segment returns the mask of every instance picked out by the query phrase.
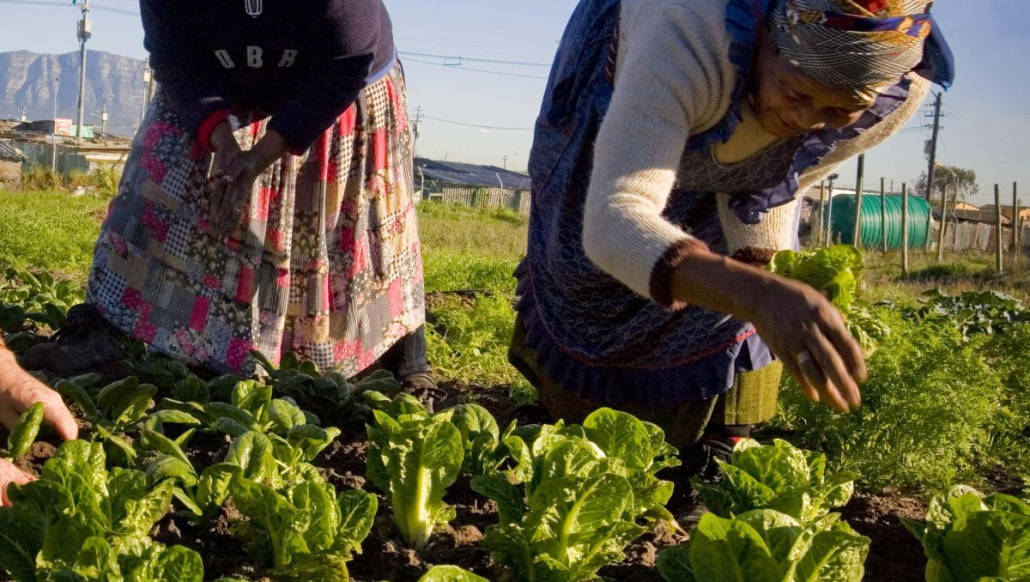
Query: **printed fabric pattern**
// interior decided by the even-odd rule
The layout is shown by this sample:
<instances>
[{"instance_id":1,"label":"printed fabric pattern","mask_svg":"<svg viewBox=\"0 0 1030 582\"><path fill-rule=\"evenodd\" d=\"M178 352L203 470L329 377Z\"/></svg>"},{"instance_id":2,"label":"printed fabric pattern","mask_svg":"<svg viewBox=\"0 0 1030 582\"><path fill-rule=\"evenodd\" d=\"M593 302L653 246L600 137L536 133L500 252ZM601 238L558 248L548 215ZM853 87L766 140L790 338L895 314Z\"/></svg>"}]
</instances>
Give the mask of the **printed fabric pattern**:
<instances>
[{"instance_id":1,"label":"printed fabric pattern","mask_svg":"<svg viewBox=\"0 0 1030 582\"><path fill-rule=\"evenodd\" d=\"M259 177L231 232L217 232L209 221L208 175L212 157L182 125L165 94L158 92L134 141L118 194L111 204L97 242L86 298L116 327L160 352L223 372L247 375L254 370L253 349L277 363L285 351L313 361L321 371L335 370L349 377L372 365L392 344L424 324L424 288L412 174L412 154L403 73L398 63L390 74L365 88L358 98L302 156L285 155ZM246 150L264 135L268 119L245 119L246 123L235 135Z\"/></svg>"}]
</instances>

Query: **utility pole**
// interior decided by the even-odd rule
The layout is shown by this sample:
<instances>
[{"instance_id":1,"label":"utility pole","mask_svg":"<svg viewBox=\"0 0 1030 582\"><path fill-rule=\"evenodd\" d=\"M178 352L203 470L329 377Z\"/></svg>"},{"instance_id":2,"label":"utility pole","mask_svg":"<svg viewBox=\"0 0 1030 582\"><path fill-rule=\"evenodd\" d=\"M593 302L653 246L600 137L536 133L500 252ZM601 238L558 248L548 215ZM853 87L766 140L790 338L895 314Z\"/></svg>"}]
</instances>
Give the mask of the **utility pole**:
<instances>
[{"instance_id":1,"label":"utility pole","mask_svg":"<svg viewBox=\"0 0 1030 582\"><path fill-rule=\"evenodd\" d=\"M78 21L77 36L80 42L80 62L79 91L77 113L77 123L76 138L81 140L83 135L85 88L86 64L86 42L91 36L91 22L89 19L89 13L88 0L84 0L81 10L82 14L82 19Z\"/></svg>"},{"instance_id":2,"label":"utility pole","mask_svg":"<svg viewBox=\"0 0 1030 582\"><path fill-rule=\"evenodd\" d=\"M502 156L502 168L505 169L507 168L507 161L511 158L517 156L518 154L513 153L511 154L506 154Z\"/></svg>"},{"instance_id":3,"label":"utility pole","mask_svg":"<svg viewBox=\"0 0 1030 582\"><path fill-rule=\"evenodd\" d=\"M52 149L52 162L51 167L52 171L56 172L57 146L56 122L57 116L58 94L60 84L59 80L60 78L55 76L54 81L54 88L52 93L53 97L53 125L51 133Z\"/></svg>"},{"instance_id":4,"label":"utility pole","mask_svg":"<svg viewBox=\"0 0 1030 582\"><path fill-rule=\"evenodd\" d=\"M413 157L417 157L417 146L418 140L421 134L421 126L423 119L423 109L420 104L416 109L412 127L414 144L413 147Z\"/></svg>"},{"instance_id":5,"label":"utility pole","mask_svg":"<svg viewBox=\"0 0 1030 582\"><path fill-rule=\"evenodd\" d=\"M106 134L106 124L108 120L108 114L106 106L106 100L101 113L101 137L103 138Z\"/></svg>"},{"instance_id":6,"label":"utility pole","mask_svg":"<svg viewBox=\"0 0 1030 582\"><path fill-rule=\"evenodd\" d=\"M149 57L144 60L143 79L143 98L140 112L139 125L141 127L146 115L146 111L149 104L150 98L151 79L152 77L151 70L149 64Z\"/></svg>"},{"instance_id":7,"label":"utility pole","mask_svg":"<svg viewBox=\"0 0 1030 582\"><path fill-rule=\"evenodd\" d=\"M854 216L853 236L852 241L855 247L861 248L862 244L861 237L861 223L863 200L865 153L859 155L856 183L856 190Z\"/></svg>"},{"instance_id":8,"label":"utility pole","mask_svg":"<svg viewBox=\"0 0 1030 582\"><path fill-rule=\"evenodd\" d=\"M933 129L932 133L929 156L929 162L927 174L927 185L926 198L930 208L927 219L927 234L932 233L932 213L931 194L934 187L934 182L936 162L936 157L940 126L942 99L942 92L938 91L935 96ZM929 249L932 240L932 236L927 236L926 248ZM942 205L942 229L946 209Z\"/></svg>"}]
</instances>

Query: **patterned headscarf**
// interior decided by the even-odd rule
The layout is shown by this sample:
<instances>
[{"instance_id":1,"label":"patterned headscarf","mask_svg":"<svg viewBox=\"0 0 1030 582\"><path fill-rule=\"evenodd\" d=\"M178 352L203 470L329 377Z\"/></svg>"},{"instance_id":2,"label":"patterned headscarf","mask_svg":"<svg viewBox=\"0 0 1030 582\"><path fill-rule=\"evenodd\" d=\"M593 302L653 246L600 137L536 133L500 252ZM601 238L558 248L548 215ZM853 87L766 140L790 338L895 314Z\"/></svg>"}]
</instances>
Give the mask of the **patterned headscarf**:
<instances>
[{"instance_id":1,"label":"patterned headscarf","mask_svg":"<svg viewBox=\"0 0 1030 582\"><path fill-rule=\"evenodd\" d=\"M817 81L831 86L849 89L864 97L872 97L917 67L923 60L926 39L930 36L934 23L926 11L931 3L927 0L782 0L774 10L771 19L773 40L790 62Z\"/></svg>"}]
</instances>

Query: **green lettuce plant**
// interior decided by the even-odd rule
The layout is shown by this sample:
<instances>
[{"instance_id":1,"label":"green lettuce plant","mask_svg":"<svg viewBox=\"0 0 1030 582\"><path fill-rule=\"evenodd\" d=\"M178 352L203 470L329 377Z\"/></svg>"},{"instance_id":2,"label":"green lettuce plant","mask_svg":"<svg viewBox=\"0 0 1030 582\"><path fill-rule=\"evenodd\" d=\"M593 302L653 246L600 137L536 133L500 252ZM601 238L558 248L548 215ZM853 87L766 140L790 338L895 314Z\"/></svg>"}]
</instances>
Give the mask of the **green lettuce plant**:
<instances>
[{"instance_id":1,"label":"green lettuce plant","mask_svg":"<svg viewBox=\"0 0 1030 582\"><path fill-rule=\"evenodd\" d=\"M487 579L456 566L450 565L443 565L434 567L421 577L419 578L419 582L488 582Z\"/></svg>"},{"instance_id":2,"label":"green lettuce plant","mask_svg":"<svg viewBox=\"0 0 1030 582\"><path fill-rule=\"evenodd\" d=\"M166 481L151 486L143 472L119 468L108 469L102 444L76 440L64 443L44 465L39 479L22 486L11 486L9 493L14 506L0 509L0 565L18 580L169 580L201 581L203 574L202 561L197 553L182 547L166 547L148 537L150 530L168 511L174 485Z\"/></svg>"},{"instance_id":3,"label":"green lettuce plant","mask_svg":"<svg viewBox=\"0 0 1030 582\"><path fill-rule=\"evenodd\" d=\"M623 560L623 548L647 530L638 520L672 519L665 506L672 493L673 485L654 476L660 469L678 464L675 449L666 443L662 431L656 426L612 409L600 409L589 416L581 426L559 424L519 428L503 440L513 460L513 467L503 473L482 475L473 480L473 489L498 503L499 523L487 528L483 546L493 551L496 561L514 571L519 579L576 582L595 578L600 567Z\"/></svg>"},{"instance_id":4,"label":"green lettuce plant","mask_svg":"<svg viewBox=\"0 0 1030 582\"><path fill-rule=\"evenodd\" d=\"M379 399L373 412L374 424L367 427L369 446L366 463L367 477L372 484L386 494L390 503L393 520L405 542L415 549L421 549L426 546L436 526L450 521L455 515L455 509L442 501L447 489L455 482L462 466L464 455L461 433L452 422L453 410L431 415L413 396L403 394L390 401Z\"/></svg>"},{"instance_id":5,"label":"green lettuce plant","mask_svg":"<svg viewBox=\"0 0 1030 582\"><path fill-rule=\"evenodd\" d=\"M670 582L860 582L864 574L864 564L871 540L856 533L834 513L806 526L786 514L771 510L753 510L728 519L710 513L705 515L692 531L690 541L686 544L666 549L658 556L657 567L662 577Z\"/></svg>"},{"instance_id":6,"label":"green lettuce plant","mask_svg":"<svg viewBox=\"0 0 1030 582\"><path fill-rule=\"evenodd\" d=\"M40 403L35 403L19 416L14 426L8 436L7 448L3 456L9 459L16 459L28 453L39 432L44 416L44 405Z\"/></svg>"},{"instance_id":7,"label":"green lettuce plant","mask_svg":"<svg viewBox=\"0 0 1030 582\"><path fill-rule=\"evenodd\" d=\"M804 451L783 440L776 440L772 445L761 445L751 440L743 440L735 447L728 462L718 460L723 479L712 485L698 478L692 479L692 485L707 508L718 516L727 517L758 509L772 509L786 514L805 524L813 522L825 516L830 510L847 504L853 493L856 473L843 472L827 475L825 455Z\"/></svg>"},{"instance_id":8,"label":"green lettuce plant","mask_svg":"<svg viewBox=\"0 0 1030 582\"><path fill-rule=\"evenodd\" d=\"M231 497L238 511L249 519L239 527L244 538L250 541L249 550L273 568L279 579L318 580L347 582L349 577L346 565L354 553L361 553L361 544L371 529L377 509L377 501L374 495L354 490L337 494L331 484L318 477L317 471L306 479L280 490L247 478L238 472L231 479L229 488Z\"/></svg>"},{"instance_id":9,"label":"green lettuce plant","mask_svg":"<svg viewBox=\"0 0 1030 582\"><path fill-rule=\"evenodd\" d=\"M863 257L861 251L850 245L837 245L828 248L807 252L784 250L775 255L770 265L771 270L777 274L806 283L824 294L838 309L847 321L849 331L869 354L874 352L877 346L888 338L891 332L890 328L867 308L855 300L860 287L863 268Z\"/></svg>"},{"instance_id":10,"label":"green lettuce plant","mask_svg":"<svg viewBox=\"0 0 1030 582\"><path fill-rule=\"evenodd\" d=\"M933 497L929 505L925 523L902 518L905 527L922 542L928 561L926 572L926 582L953 582L1018 581L1030 579L1030 504L1009 495L995 494L986 496L970 487L957 486L943 494Z\"/></svg>"},{"instance_id":11,"label":"green lettuce plant","mask_svg":"<svg viewBox=\"0 0 1030 582\"><path fill-rule=\"evenodd\" d=\"M98 388L99 376L91 374L57 382L55 388L64 398L79 408L82 418L92 424L95 431L105 442L108 455L115 458L121 465L128 465L136 461L137 453L125 433L135 430L140 422L144 420L153 404L158 388L151 384L141 384L137 377L132 376L119 380Z\"/></svg>"}]
</instances>

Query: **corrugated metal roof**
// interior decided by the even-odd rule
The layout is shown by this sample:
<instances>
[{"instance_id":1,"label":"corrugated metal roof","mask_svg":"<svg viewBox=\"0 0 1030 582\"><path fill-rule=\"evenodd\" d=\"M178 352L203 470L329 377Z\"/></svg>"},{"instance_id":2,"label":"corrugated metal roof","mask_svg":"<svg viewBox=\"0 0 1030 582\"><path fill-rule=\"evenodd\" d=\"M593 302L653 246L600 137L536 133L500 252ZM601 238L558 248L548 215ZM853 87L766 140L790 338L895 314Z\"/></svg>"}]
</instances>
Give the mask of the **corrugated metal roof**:
<instances>
[{"instance_id":1,"label":"corrugated metal roof","mask_svg":"<svg viewBox=\"0 0 1030 582\"><path fill-rule=\"evenodd\" d=\"M429 180L436 180L449 184L480 187L499 187L503 185L504 189L523 190L530 190L530 180L529 176L497 167L445 161L436 161L423 158L415 158L416 167L421 169L425 178ZM420 177L416 169L416 180Z\"/></svg>"},{"instance_id":2,"label":"corrugated metal roof","mask_svg":"<svg viewBox=\"0 0 1030 582\"><path fill-rule=\"evenodd\" d=\"M7 161L22 162L26 159L22 152L9 141L5 140L0 140L0 160Z\"/></svg>"}]
</instances>

